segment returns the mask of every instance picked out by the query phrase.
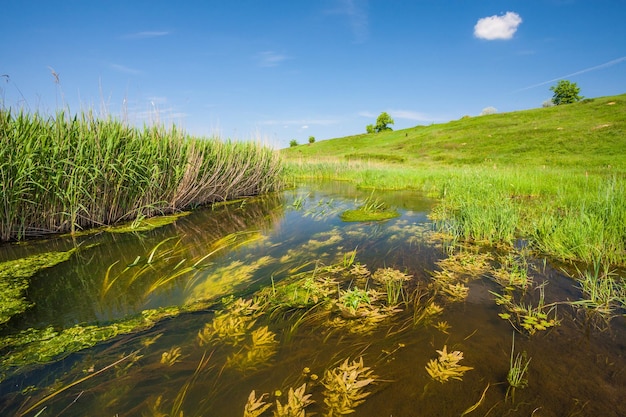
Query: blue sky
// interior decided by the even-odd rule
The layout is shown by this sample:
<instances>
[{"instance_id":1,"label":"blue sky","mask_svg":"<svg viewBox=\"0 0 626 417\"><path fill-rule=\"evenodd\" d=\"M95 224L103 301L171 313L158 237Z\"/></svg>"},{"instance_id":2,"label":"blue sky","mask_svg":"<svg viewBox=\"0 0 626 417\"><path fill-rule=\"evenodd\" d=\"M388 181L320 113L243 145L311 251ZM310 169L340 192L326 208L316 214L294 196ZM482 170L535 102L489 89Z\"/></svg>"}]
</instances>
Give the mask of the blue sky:
<instances>
[{"instance_id":1,"label":"blue sky","mask_svg":"<svg viewBox=\"0 0 626 417\"><path fill-rule=\"evenodd\" d=\"M549 87L564 78L577 83L585 98L626 93L626 0L411 0L316 0L262 1L60 0L56 2L32 0L2 0L0 23L0 97L3 106L50 113L63 106L73 113L88 109L126 119L135 125L158 122L179 125L192 135L259 140L276 147L286 147L292 138L303 144L312 136L319 140L361 133L384 110L395 119L395 129L449 121L468 115L479 115L487 106L505 112L539 107L552 96Z\"/></svg>"}]
</instances>

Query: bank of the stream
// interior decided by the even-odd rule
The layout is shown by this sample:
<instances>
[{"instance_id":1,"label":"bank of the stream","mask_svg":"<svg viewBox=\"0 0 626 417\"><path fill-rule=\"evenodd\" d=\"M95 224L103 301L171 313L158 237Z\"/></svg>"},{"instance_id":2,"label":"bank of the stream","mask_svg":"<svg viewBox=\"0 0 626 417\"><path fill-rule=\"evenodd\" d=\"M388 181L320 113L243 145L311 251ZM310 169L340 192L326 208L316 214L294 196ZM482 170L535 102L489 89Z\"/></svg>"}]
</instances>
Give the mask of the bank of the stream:
<instances>
[{"instance_id":1,"label":"bank of the stream","mask_svg":"<svg viewBox=\"0 0 626 417\"><path fill-rule=\"evenodd\" d=\"M254 142L222 141L218 139L192 137L175 127L152 126L139 129L110 118L101 119L88 112L72 116L61 112L52 117L0 108L0 240L15 240L54 233L72 232L95 227L171 213L220 201L265 193L281 188L281 165L279 156L271 149Z\"/></svg>"}]
</instances>

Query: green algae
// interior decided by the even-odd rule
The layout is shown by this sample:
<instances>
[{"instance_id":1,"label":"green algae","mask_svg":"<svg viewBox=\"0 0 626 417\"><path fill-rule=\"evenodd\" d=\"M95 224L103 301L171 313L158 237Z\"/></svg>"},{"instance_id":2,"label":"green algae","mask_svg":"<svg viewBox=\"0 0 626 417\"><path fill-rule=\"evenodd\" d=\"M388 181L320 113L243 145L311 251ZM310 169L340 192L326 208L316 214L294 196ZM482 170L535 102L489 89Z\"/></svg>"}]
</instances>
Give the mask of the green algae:
<instances>
[{"instance_id":1,"label":"green algae","mask_svg":"<svg viewBox=\"0 0 626 417\"><path fill-rule=\"evenodd\" d=\"M24 258L0 263L0 326L8 321L14 316L22 313L33 305L23 296L29 285L29 279L38 272L43 269L52 267L68 260L77 249L77 247L68 251L62 252L51 252L34 255Z\"/></svg>"},{"instance_id":2,"label":"green algae","mask_svg":"<svg viewBox=\"0 0 626 417\"><path fill-rule=\"evenodd\" d=\"M138 232L149 231L172 223L182 217L189 215L191 213L187 211L170 215L156 216L148 218L140 218L132 222L118 226L108 227L104 228L105 231L112 233L121 233Z\"/></svg>"},{"instance_id":3,"label":"green algae","mask_svg":"<svg viewBox=\"0 0 626 417\"><path fill-rule=\"evenodd\" d=\"M362 208L358 208L360 209L347 210L343 212L340 216L341 220L345 222L355 222L378 221L388 220L394 218L399 217L401 214L394 210L385 209L383 210L369 210Z\"/></svg>"}]
</instances>

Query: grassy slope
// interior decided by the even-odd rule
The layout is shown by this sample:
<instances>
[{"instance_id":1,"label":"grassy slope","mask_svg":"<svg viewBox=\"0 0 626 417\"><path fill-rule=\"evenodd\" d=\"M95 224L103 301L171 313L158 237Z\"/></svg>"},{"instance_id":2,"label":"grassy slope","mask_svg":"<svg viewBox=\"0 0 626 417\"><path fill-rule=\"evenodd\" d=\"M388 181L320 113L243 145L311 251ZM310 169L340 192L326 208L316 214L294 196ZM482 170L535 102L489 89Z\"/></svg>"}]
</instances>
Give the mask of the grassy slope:
<instances>
[{"instance_id":1,"label":"grassy slope","mask_svg":"<svg viewBox=\"0 0 626 417\"><path fill-rule=\"evenodd\" d=\"M599 98L574 104L507 113L465 118L447 123L424 126L376 134L365 134L330 140L285 149L280 152L288 159L305 159L326 157L370 159L412 165L461 165L490 164L505 165L569 167L576 166L591 170L601 169L610 165L614 170L623 172L626 168L626 95Z\"/></svg>"},{"instance_id":2,"label":"grassy slope","mask_svg":"<svg viewBox=\"0 0 626 417\"><path fill-rule=\"evenodd\" d=\"M440 221L442 229L459 238L496 243L511 243L520 236L529 240L534 248L560 258L587 262L600 261L626 267L626 95L598 98L570 105L461 119L448 123L373 134L366 134L324 141L281 150L288 163L288 171L295 178L320 178L350 180L366 188L421 189L440 199L432 214Z\"/></svg>"}]
</instances>

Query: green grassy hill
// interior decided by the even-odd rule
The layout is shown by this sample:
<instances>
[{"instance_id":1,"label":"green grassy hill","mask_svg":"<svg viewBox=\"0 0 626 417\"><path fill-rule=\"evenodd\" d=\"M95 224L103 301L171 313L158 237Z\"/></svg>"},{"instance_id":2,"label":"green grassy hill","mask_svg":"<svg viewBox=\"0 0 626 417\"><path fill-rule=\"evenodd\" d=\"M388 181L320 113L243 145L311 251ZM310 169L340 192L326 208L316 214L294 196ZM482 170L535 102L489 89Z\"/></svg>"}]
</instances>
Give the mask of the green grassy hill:
<instances>
[{"instance_id":1,"label":"green grassy hill","mask_svg":"<svg viewBox=\"0 0 626 417\"><path fill-rule=\"evenodd\" d=\"M356 159L416 165L430 164L459 165L492 164L503 165L571 166L575 164L590 169L611 167L618 170L626 169L626 94L585 100L574 104L506 113L463 118L455 121L375 134L364 134L329 140L284 149L280 152L288 159L316 159L330 156L343 159Z\"/></svg>"}]
</instances>

